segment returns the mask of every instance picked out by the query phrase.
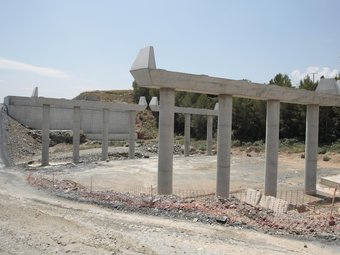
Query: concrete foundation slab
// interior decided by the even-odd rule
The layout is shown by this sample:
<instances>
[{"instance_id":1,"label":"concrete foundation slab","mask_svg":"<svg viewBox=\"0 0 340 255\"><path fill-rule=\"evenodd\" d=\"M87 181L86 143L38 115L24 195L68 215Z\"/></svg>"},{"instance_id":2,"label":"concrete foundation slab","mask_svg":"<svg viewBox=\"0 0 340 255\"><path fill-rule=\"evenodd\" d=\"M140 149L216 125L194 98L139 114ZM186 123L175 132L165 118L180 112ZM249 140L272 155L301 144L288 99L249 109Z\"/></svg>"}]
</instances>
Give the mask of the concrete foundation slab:
<instances>
[{"instance_id":1,"label":"concrete foundation slab","mask_svg":"<svg viewBox=\"0 0 340 255\"><path fill-rule=\"evenodd\" d=\"M334 175L336 176L332 176L322 177L320 181L320 184L324 185L331 188L336 188L337 186L339 190L340 188L340 175Z\"/></svg>"}]
</instances>

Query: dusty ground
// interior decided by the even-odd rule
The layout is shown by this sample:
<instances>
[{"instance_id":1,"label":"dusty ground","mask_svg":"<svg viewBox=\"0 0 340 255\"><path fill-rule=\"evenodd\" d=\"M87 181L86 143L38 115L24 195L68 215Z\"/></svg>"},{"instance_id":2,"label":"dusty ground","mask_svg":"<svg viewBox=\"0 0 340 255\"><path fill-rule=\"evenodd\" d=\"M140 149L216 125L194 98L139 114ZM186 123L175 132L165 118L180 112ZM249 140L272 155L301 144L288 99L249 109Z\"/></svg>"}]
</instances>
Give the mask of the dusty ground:
<instances>
[{"instance_id":1,"label":"dusty ground","mask_svg":"<svg viewBox=\"0 0 340 255\"><path fill-rule=\"evenodd\" d=\"M205 224L198 222L113 211L109 209L104 209L94 205L78 203L54 197L33 188L26 184L23 171L15 169L0 169L0 254L138 254L338 254L339 247L329 242L306 241L284 237L267 235L260 232L240 228Z\"/></svg>"}]
</instances>

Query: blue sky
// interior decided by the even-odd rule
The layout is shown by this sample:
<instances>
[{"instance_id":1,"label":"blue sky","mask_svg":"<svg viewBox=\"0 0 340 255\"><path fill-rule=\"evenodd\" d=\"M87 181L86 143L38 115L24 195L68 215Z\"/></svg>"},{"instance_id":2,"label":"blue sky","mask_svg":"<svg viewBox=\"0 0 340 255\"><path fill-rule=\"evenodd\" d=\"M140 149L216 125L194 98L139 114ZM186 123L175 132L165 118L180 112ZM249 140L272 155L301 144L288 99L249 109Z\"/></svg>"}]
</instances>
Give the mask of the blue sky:
<instances>
[{"instance_id":1,"label":"blue sky","mask_svg":"<svg viewBox=\"0 0 340 255\"><path fill-rule=\"evenodd\" d=\"M51 97L73 98L82 91L95 90L130 89L133 79L129 70L140 48L150 45L154 46L157 67L163 69L235 79L248 79L255 82L266 83L278 73L286 73L296 83L306 75L315 72L316 80L320 75L333 76L340 71L340 21L339 17L340 1L336 0L224 0L180 0L159 1L126 0L122 1L106 0L0 0L0 98L10 95L30 96L34 87L38 85L40 96Z\"/></svg>"}]
</instances>

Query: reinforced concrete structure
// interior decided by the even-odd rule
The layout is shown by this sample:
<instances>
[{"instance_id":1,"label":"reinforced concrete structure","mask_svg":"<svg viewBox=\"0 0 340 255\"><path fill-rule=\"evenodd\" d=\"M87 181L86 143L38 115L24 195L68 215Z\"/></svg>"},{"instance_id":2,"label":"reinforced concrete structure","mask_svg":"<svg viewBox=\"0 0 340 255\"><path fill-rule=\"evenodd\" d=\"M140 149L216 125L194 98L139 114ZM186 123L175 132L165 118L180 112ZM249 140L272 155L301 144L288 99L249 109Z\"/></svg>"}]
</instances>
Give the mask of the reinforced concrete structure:
<instances>
[{"instance_id":1,"label":"reinforced concrete structure","mask_svg":"<svg viewBox=\"0 0 340 255\"><path fill-rule=\"evenodd\" d=\"M218 140L216 190L216 196L229 197L230 171L230 159L232 112L232 97L237 97L263 100L267 100L266 151L265 182L265 195L276 196L278 160L278 145L279 111L281 102L307 105L305 164L305 194L316 194L317 151L318 143L318 115L320 106L333 106L340 107L339 84L333 79L321 79L317 91L309 91L301 89L281 87L276 85L259 84L243 80L235 80L183 73L157 69L154 54L152 46L141 49L130 71L139 86L160 89L159 126L158 193L163 194L172 194L173 154L173 124L175 108L175 90L217 95L219 99L218 122Z\"/></svg>"},{"instance_id":2,"label":"reinforced concrete structure","mask_svg":"<svg viewBox=\"0 0 340 255\"><path fill-rule=\"evenodd\" d=\"M49 165L49 134L50 130L73 130L73 162L79 162L79 152L80 136L81 130L89 138L102 140L102 159L106 160L108 156L108 148L109 140L128 140L129 146L129 158L134 158L135 152L135 141L136 137L135 126L135 120L136 112L144 110L147 106L145 98L141 97L139 104L114 103L93 101L77 100L72 100L37 97L37 92L31 97L25 97L9 96L5 98L4 102L7 107L9 115L23 124L31 128L42 130L42 165Z\"/></svg>"},{"instance_id":3,"label":"reinforced concrete structure","mask_svg":"<svg viewBox=\"0 0 340 255\"><path fill-rule=\"evenodd\" d=\"M197 108L183 107L179 107L175 106L174 109L174 113L177 113L184 114L185 118L184 136L184 156L189 156L190 154L190 139L191 115L202 115L207 116L207 143L206 147L207 153L208 156L212 155L212 150L213 128L213 118L214 116L218 116L218 111L216 110L218 106L217 107L217 103L214 110L208 109ZM159 108L158 98L156 97L152 97L151 102L150 100L149 106L152 111L159 112Z\"/></svg>"}]
</instances>

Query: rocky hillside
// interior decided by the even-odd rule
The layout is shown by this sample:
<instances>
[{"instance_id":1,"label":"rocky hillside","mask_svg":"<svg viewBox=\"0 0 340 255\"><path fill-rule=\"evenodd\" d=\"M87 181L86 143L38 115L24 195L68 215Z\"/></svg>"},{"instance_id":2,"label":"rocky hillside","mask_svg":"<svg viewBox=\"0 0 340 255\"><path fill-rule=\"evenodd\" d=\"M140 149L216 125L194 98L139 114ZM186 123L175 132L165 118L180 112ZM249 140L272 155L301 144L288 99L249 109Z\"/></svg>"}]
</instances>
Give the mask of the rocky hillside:
<instances>
[{"instance_id":1,"label":"rocky hillside","mask_svg":"<svg viewBox=\"0 0 340 255\"><path fill-rule=\"evenodd\" d=\"M133 90L111 90L107 91L89 91L83 92L73 99L82 100L95 101L116 102L120 102L133 103Z\"/></svg>"},{"instance_id":2,"label":"rocky hillside","mask_svg":"<svg viewBox=\"0 0 340 255\"><path fill-rule=\"evenodd\" d=\"M83 92L73 99L82 100L95 101L116 102L133 103L133 90L111 90L109 91L91 91ZM148 139L155 139L157 136L157 121L155 117L151 111L147 109L147 110L138 113L136 117L136 131L139 139L147 140Z\"/></svg>"}]
</instances>

